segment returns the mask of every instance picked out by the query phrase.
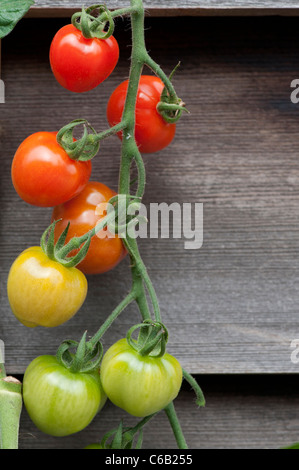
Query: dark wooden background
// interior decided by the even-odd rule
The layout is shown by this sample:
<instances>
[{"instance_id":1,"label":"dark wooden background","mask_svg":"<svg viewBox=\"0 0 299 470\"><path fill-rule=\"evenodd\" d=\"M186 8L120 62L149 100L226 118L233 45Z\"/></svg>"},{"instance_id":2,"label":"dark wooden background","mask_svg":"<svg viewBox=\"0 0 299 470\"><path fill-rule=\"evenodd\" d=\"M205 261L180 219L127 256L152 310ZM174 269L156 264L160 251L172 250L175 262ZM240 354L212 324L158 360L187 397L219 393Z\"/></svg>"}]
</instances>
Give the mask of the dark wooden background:
<instances>
[{"instance_id":1,"label":"dark wooden background","mask_svg":"<svg viewBox=\"0 0 299 470\"><path fill-rule=\"evenodd\" d=\"M200 250L184 250L184 239L149 239L140 241L141 252L158 293L164 321L170 330L169 352L175 354L186 369L196 375L206 394L207 407L197 411L192 393L186 384L175 403L189 446L193 448L278 448L299 439L298 399L298 365L291 363L291 341L299 336L298 306L299 190L298 132L299 106L290 102L291 81L299 77L299 30L297 17L174 17L146 17L147 46L152 55L168 73L180 59L181 66L174 83L191 113L180 121L174 142L159 154L144 156L148 178L144 202L202 202L204 206L204 244ZM28 246L38 244L41 233L49 224L51 210L31 207L20 200L14 191L10 178L10 166L15 151L21 141L31 133L41 130L56 130L76 117L85 117L98 130L106 129L105 107L111 92L119 82L127 78L130 52L130 28L127 20L118 20L115 35L120 43L121 55L118 67L102 86L88 94L74 95L61 88L51 74L48 59L49 44L57 29L67 22L67 18L25 18L2 43L2 75L6 88L6 103L1 105L0 127L1 149L1 205L0 274L1 304L0 337L5 343L7 372L21 377L30 360L40 354L54 354L61 341L67 337L78 339L86 328L92 335L116 304L123 298L130 286L129 269L127 259L108 275L89 277L89 295L80 312L66 324L54 329L28 329L19 324L10 311L6 295L6 281L9 268L16 256ZM108 403L104 410L87 429L77 435L62 439L52 438L38 433L23 410L20 444L21 448L79 448L95 440L117 423L121 415L129 424L135 421ZM100 154L94 162L92 177L116 189L119 169L119 140L113 138L102 143ZM175 445L164 413L158 416L159 436L156 422L149 424L145 447L168 448ZM104 337L105 348L122 335L138 318L136 309L128 309ZM36 2L45 8L48 2Z\"/></svg>"},{"instance_id":2,"label":"dark wooden background","mask_svg":"<svg viewBox=\"0 0 299 470\"><path fill-rule=\"evenodd\" d=\"M144 5L148 14L158 16L183 16L187 15L206 16L223 15L227 16L236 15L275 15L279 14L286 15L298 15L299 9L299 4L298 0L184 0L182 3L177 0L144 0ZM47 16L51 15L64 17L65 13L75 9L82 9L82 4L81 0L35 0L35 5L31 8L30 16ZM119 0L109 0L109 9L119 8L125 4Z\"/></svg>"}]
</instances>

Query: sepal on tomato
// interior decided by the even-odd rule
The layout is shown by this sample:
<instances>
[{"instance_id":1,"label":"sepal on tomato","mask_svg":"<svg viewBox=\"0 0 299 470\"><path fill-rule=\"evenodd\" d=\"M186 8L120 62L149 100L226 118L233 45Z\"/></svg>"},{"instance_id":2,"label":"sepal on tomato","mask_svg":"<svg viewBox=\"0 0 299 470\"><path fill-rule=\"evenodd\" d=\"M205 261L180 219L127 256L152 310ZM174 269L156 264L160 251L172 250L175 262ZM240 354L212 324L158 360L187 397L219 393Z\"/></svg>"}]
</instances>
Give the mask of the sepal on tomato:
<instances>
[{"instance_id":1,"label":"sepal on tomato","mask_svg":"<svg viewBox=\"0 0 299 470\"><path fill-rule=\"evenodd\" d=\"M154 322L150 320L144 320L144 322L140 324L135 325L128 330L126 337L128 344L137 352L142 356L162 357L165 354L167 341L168 341L168 331L164 324L160 322ZM140 329L137 341L132 339L133 332L138 329Z\"/></svg>"},{"instance_id":2,"label":"sepal on tomato","mask_svg":"<svg viewBox=\"0 0 299 470\"><path fill-rule=\"evenodd\" d=\"M45 254L52 260L54 260L59 263L68 268L77 266L85 257L88 251L91 241L91 234L87 233L85 237L74 237L65 245L64 245L68 232L70 224L69 223L61 234L56 244L54 235L55 227L58 221L54 221L44 232L41 238L41 247ZM76 255L69 257L68 256L75 248L80 248Z\"/></svg>"},{"instance_id":3,"label":"sepal on tomato","mask_svg":"<svg viewBox=\"0 0 299 470\"><path fill-rule=\"evenodd\" d=\"M71 159L81 161L86 161L90 160L96 156L98 152L100 147L100 141L96 138L97 134L94 128L84 119L77 119L72 121L68 124L61 128L57 134L57 140L58 144L62 147ZM74 132L75 128L80 125L83 125L83 136L79 139L74 139Z\"/></svg>"},{"instance_id":4,"label":"sepal on tomato","mask_svg":"<svg viewBox=\"0 0 299 470\"><path fill-rule=\"evenodd\" d=\"M86 39L96 38L101 39L107 39L113 34L114 30L114 22L111 13L107 8L106 5L101 4L97 4L86 8L82 7L82 11L74 13L72 17L72 23L82 34ZM107 22L108 24L108 30L106 30Z\"/></svg>"},{"instance_id":5,"label":"sepal on tomato","mask_svg":"<svg viewBox=\"0 0 299 470\"><path fill-rule=\"evenodd\" d=\"M103 348L102 344L99 340L95 344L86 341L86 336L87 332L85 331L80 341L68 340L63 341L57 350L56 357L59 363L74 373L79 372L91 372L95 370L99 369L100 364L103 356ZM72 348L76 348L76 352L71 354L70 350Z\"/></svg>"}]
</instances>

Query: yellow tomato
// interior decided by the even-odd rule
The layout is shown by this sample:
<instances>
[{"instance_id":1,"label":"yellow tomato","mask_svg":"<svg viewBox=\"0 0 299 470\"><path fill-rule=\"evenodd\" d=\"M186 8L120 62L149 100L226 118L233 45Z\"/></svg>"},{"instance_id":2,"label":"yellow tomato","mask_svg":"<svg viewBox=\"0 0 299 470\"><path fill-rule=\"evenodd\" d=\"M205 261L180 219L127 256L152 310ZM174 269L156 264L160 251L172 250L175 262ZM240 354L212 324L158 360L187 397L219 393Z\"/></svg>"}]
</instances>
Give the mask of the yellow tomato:
<instances>
[{"instance_id":1,"label":"yellow tomato","mask_svg":"<svg viewBox=\"0 0 299 470\"><path fill-rule=\"evenodd\" d=\"M18 320L26 326L31 327L41 326L48 327L54 327L62 324L71 318L79 310L85 299L87 294L87 281L85 275L75 267L68 268L49 258L40 247L36 246L27 249L20 254L12 265L8 276L7 287L8 298L12 311Z\"/></svg>"}]
</instances>

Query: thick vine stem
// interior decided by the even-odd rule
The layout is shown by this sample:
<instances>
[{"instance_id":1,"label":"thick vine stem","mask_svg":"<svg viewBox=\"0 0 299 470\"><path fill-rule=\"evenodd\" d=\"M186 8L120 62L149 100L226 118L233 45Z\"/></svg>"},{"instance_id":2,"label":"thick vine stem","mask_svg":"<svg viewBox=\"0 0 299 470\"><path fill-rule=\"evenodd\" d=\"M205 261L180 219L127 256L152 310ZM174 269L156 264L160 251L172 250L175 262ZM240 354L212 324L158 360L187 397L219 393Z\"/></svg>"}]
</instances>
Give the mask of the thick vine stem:
<instances>
[{"instance_id":1,"label":"thick vine stem","mask_svg":"<svg viewBox=\"0 0 299 470\"><path fill-rule=\"evenodd\" d=\"M101 39L106 39L112 35L114 30L114 24L113 19L117 17L132 14L135 10L134 8L130 7L123 8L114 10L115 11L109 11L105 5L101 4L97 4L87 8L83 7L81 12L76 12L72 17L72 23L75 27L81 31L84 37L88 39L94 37ZM106 31L106 25L108 22L108 31ZM95 13L99 13L97 17Z\"/></svg>"},{"instance_id":2,"label":"thick vine stem","mask_svg":"<svg viewBox=\"0 0 299 470\"><path fill-rule=\"evenodd\" d=\"M145 265L140 255L137 243L136 244L136 239L130 238L126 238L123 240L127 249L130 254L133 261L133 265L135 269L139 274L142 280L145 285L150 297L152 304L156 321L161 323L161 314L158 299L156 294L155 289L149 276Z\"/></svg>"},{"instance_id":3,"label":"thick vine stem","mask_svg":"<svg viewBox=\"0 0 299 470\"><path fill-rule=\"evenodd\" d=\"M188 446L186 442L178 419L176 413L173 402L172 402L164 409L172 428L177 444L179 449L188 449Z\"/></svg>"}]
</instances>

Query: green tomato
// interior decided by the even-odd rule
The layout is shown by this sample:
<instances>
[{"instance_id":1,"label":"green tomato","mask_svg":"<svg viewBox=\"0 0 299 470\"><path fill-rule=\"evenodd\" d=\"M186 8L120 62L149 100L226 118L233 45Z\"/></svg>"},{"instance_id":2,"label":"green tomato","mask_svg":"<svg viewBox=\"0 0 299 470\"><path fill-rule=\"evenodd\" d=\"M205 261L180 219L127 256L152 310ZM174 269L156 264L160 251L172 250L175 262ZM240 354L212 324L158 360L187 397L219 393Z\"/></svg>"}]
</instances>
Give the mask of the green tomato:
<instances>
[{"instance_id":1,"label":"green tomato","mask_svg":"<svg viewBox=\"0 0 299 470\"><path fill-rule=\"evenodd\" d=\"M25 372L23 382L23 398L26 409L31 419L40 430L47 434L55 436L66 436L82 430L89 424L104 405L107 398L102 388L99 371L94 371L86 373L80 372L73 373L58 362L55 356L45 355L38 357L31 362Z\"/></svg>"},{"instance_id":2,"label":"green tomato","mask_svg":"<svg viewBox=\"0 0 299 470\"><path fill-rule=\"evenodd\" d=\"M174 400L178 394L182 383L182 369L177 359L166 353L162 357L142 356L129 345L126 339L121 339L113 345L109 349L104 356L101 366L101 379L104 390L111 402L136 417L144 417L161 410Z\"/></svg>"}]
</instances>

